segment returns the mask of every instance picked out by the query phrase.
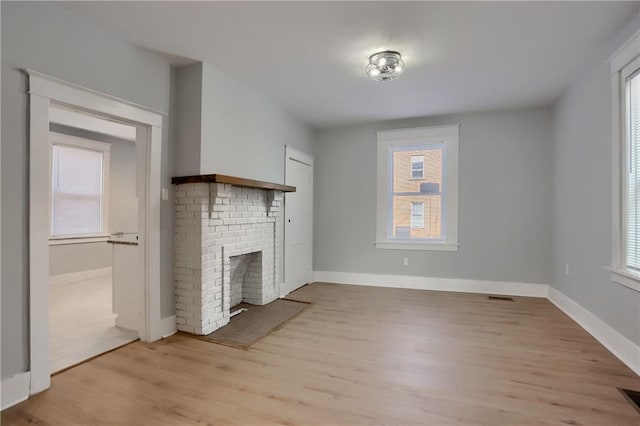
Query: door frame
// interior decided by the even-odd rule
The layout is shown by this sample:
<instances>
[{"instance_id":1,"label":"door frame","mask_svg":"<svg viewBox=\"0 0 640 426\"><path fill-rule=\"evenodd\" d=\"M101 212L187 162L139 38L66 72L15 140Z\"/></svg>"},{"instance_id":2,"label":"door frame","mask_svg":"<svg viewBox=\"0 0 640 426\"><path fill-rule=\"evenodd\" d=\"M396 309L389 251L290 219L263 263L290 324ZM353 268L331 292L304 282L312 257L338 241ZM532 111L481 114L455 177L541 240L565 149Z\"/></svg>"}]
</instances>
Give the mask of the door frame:
<instances>
[{"instance_id":1,"label":"door frame","mask_svg":"<svg viewBox=\"0 0 640 426\"><path fill-rule=\"evenodd\" d=\"M49 353L49 231L50 227L49 200L50 196L49 179L49 108L52 103L129 124L137 127L136 150L141 149L140 161L136 162L137 173L143 170L144 182L140 182L139 211L139 249L144 255L139 266L139 271L144 283L144 323L139 331L141 341L152 341L160 339L162 327L160 308L160 212L161 190L161 152L163 117L166 113L157 111L28 69L24 69L29 78L30 121L29 205L29 275L30 381L30 394L38 393L50 387Z\"/></svg>"},{"instance_id":2,"label":"door frame","mask_svg":"<svg viewBox=\"0 0 640 426\"><path fill-rule=\"evenodd\" d=\"M287 165L289 160L295 161L311 167L311 227L312 225L311 240L309 241L311 252L311 269L307 278L309 283L313 281L313 207L314 167L314 159L311 155L289 145L285 145L285 184L288 184L287 179ZM286 235L287 208L286 201L287 194L285 194L284 212L283 219L283 271L282 276L284 277L280 292L282 298L286 295L285 291L288 291L289 287L287 284L286 268L287 258Z\"/></svg>"}]
</instances>

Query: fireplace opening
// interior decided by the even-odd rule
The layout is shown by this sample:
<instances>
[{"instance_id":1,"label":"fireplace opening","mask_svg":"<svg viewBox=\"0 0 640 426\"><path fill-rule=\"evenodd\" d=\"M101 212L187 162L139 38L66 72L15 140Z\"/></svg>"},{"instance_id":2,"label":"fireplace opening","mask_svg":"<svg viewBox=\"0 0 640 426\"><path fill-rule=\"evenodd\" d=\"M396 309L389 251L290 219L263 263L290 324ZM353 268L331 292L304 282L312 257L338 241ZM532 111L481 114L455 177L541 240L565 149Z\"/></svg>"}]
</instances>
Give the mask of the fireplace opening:
<instances>
[{"instance_id":1,"label":"fireplace opening","mask_svg":"<svg viewBox=\"0 0 640 426\"><path fill-rule=\"evenodd\" d=\"M262 304L262 250L250 253L230 257L230 300L231 312L235 311L234 307L243 302L257 305Z\"/></svg>"}]
</instances>

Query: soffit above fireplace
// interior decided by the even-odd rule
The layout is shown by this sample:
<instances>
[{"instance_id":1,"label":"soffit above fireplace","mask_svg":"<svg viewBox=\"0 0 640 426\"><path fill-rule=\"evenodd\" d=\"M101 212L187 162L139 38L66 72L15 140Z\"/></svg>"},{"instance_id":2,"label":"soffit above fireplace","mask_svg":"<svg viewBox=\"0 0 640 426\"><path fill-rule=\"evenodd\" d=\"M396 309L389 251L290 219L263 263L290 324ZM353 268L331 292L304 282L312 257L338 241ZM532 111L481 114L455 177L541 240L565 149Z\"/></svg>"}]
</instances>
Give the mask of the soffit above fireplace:
<instances>
[{"instance_id":1,"label":"soffit above fireplace","mask_svg":"<svg viewBox=\"0 0 640 426\"><path fill-rule=\"evenodd\" d=\"M194 183L217 183L228 184L239 187L263 189L272 190L276 190L284 192L296 192L296 187L292 186L268 182L219 174L209 174L207 175L198 175L178 177L172 177L172 184L176 185Z\"/></svg>"}]
</instances>

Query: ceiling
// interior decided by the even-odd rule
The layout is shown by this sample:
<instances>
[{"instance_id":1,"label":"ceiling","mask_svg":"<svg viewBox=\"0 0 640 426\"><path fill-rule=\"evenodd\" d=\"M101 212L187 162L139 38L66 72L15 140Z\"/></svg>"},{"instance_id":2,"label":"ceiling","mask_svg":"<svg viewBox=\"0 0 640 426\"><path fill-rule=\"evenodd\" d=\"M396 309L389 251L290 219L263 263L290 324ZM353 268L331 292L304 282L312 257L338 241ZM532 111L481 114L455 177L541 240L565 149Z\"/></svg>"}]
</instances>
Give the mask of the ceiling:
<instances>
[{"instance_id":1,"label":"ceiling","mask_svg":"<svg viewBox=\"0 0 640 426\"><path fill-rule=\"evenodd\" d=\"M179 57L206 62L266 96L314 128L344 125L359 122L460 112L545 105L552 103L581 71L598 59L606 42L639 12L639 2L223 2L63 2L58 4L70 13L145 48ZM369 54L382 49L399 50L406 60L406 71L400 79L385 82L367 80L364 71Z\"/></svg>"}]
</instances>

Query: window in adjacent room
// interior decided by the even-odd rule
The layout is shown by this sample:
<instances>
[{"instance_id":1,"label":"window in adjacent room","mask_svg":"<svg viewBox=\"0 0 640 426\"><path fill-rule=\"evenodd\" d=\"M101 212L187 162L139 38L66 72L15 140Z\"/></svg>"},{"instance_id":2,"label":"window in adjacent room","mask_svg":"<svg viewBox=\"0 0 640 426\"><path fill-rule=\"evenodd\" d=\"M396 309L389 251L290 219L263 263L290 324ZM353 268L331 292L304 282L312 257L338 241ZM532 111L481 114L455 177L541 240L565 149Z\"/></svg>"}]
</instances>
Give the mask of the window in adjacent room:
<instances>
[{"instance_id":1,"label":"window in adjacent room","mask_svg":"<svg viewBox=\"0 0 640 426\"><path fill-rule=\"evenodd\" d=\"M51 223L50 240L94 238L108 236L108 194L110 145L108 144L51 132Z\"/></svg>"},{"instance_id":2,"label":"window in adjacent room","mask_svg":"<svg viewBox=\"0 0 640 426\"><path fill-rule=\"evenodd\" d=\"M426 128L395 130L378 132L378 201L376 247L383 248L434 250L457 250L458 134L458 126L440 126Z\"/></svg>"}]
</instances>

